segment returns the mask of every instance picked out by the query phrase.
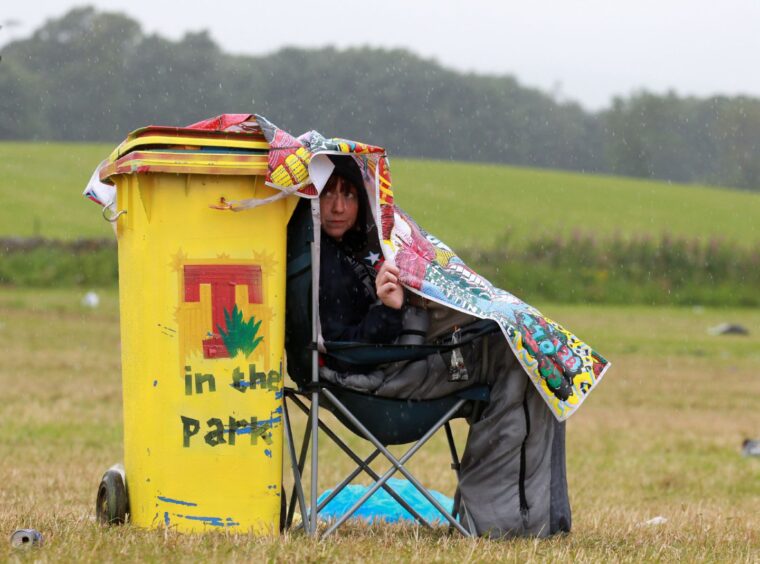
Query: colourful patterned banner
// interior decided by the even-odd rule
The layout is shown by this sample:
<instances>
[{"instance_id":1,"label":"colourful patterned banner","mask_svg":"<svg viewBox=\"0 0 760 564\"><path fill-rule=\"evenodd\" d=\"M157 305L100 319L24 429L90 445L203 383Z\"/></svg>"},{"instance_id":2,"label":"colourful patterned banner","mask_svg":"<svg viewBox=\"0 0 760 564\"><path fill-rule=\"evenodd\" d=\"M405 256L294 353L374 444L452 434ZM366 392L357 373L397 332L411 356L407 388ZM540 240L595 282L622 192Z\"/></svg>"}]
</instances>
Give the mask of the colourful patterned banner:
<instances>
[{"instance_id":1,"label":"colourful patterned banner","mask_svg":"<svg viewBox=\"0 0 760 564\"><path fill-rule=\"evenodd\" d=\"M299 196L318 198L318 191L310 181L308 167L314 157L321 154L346 154L354 157L363 175L377 223L381 247L386 259L395 262L401 272L401 282L411 291L431 300L480 318L492 319L498 323L516 356L557 419L564 420L573 414L610 367L610 363L593 349L557 323L545 317L536 309L504 290L495 287L487 280L472 270L445 244L419 227L411 218L395 205L388 162L383 148L336 138L328 139L313 131L296 138L278 128L260 116L255 116L270 146L268 181L274 188L287 189L300 184Z\"/></svg>"},{"instance_id":2,"label":"colourful patterned banner","mask_svg":"<svg viewBox=\"0 0 760 564\"><path fill-rule=\"evenodd\" d=\"M571 415L599 381L610 365L604 358L560 325L544 316L536 309L504 290L495 287L487 280L472 270L445 244L423 230L399 208L393 206L394 221L383 246L389 250L401 272L401 280L404 285L429 299L481 318L491 319L498 322L513 351L556 417L562 421Z\"/></svg>"}]
</instances>

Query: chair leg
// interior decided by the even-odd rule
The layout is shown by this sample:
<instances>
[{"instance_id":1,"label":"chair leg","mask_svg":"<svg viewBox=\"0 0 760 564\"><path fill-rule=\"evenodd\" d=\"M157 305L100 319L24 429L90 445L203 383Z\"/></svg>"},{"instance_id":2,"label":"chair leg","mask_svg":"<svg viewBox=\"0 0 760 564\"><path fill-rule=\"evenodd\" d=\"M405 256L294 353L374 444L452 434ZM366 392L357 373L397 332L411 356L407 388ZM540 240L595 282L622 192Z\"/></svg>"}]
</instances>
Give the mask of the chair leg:
<instances>
[{"instance_id":1,"label":"chair leg","mask_svg":"<svg viewBox=\"0 0 760 564\"><path fill-rule=\"evenodd\" d=\"M318 483L318 459L319 445L318 441L319 401L320 392L317 386L319 382L319 351L315 346L311 352L311 382L314 387L311 394L311 411L313 415L310 420L311 424L311 445L312 451L311 462L310 507L309 519L310 525L307 531L310 535L316 535L318 522L317 507ZM319 314L319 288L320 256L319 244L320 238L320 230L314 229L315 238L310 243L311 273L312 282L311 287L311 326L313 343L318 343L320 339ZM319 204L313 200L311 203L312 215L313 224L319 223Z\"/></svg>"},{"instance_id":2,"label":"chair leg","mask_svg":"<svg viewBox=\"0 0 760 564\"><path fill-rule=\"evenodd\" d=\"M461 500L461 491L460 494L460 502L461 512L464 519L466 523L466 527L470 533L471 536L477 536L478 530L476 525L464 501L465 500Z\"/></svg>"},{"instance_id":3,"label":"chair leg","mask_svg":"<svg viewBox=\"0 0 760 564\"><path fill-rule=\"evenodd\" d=\"M296 504L299 500L297 490L297 486L303 487L301 479L305 462L305 458L308 447L308 443L310 435L308 426L307 424L305 431L300 453L295 467L291 456L291 470L293 471L294 483L288 501L288 506L286 510L285 529L291 529L292 523L294 517ZM286 387L284 390L283 408L287 410L287 399L293 399L294 395L294 391ZM292 438L293 436L289 420L285 420L290 429L286 428L286 439ZM299 479L297 484L296 475ZM296 448L294 443L293 448ZM304 507L301 507L302 512Z\"/></svg>"},{"instance_id":4,"label":"chair leg","mask_svg":"<svg viewBox=\"0 0 760 564\"><path fill-rule=\"evenodd\" d=\"M457 451L455 442L453 437L453 433L451 429L450 423L447 421L444 426L448 444L450 451L452 459L452 470L454 470L458 481L459 480L460 462Z\"/></svg>"},{"instance_id":5,"label":"chair leg","mask_svg":"<svg viewBox=\"0 0 760 564\"><path fill-rule=\"evenodd\" d=\"M452 516L457 519L460 507L461 495L459 487L460 473L460 463L455 443L449 422L447 422L444 427L452 460L451 466L455 473L457 480L457 486L455 491L453 508L452 511Z\"/></svg>"},{"instance_id":6,"label":"chair leg","mask_svg":"<svg viewBox=\"0 0 760 564\"><path fill-rule=\"evenodd\" d=\"M363 460L359 459L357 466L346 478L339 483L327 497L318 504L317 511L320 511L331 501L364 470L366 472L366 467L381 453L376 448L368 457Z\"/></svg>"},{"instance_id":7,"label":"chair leg","mask_svg":"<svg viewBox=\"0 0 760 564\"><path fill-rule=\"evenodd\" d=\"M319 412L319 392L316 391L311 394L311 410L312 414L311 421L311 444L312 454L311 459L310 510L309 517L310 525L309 534L316 535L318 519L317 510L318 484L318 440L319 420L318 416Z\"/></svg>"},{"instance_id":8,"label":"chair leg","mask_svg":"<svg viewBox=\"0 0 760 564\"><path fill-rule=\"evenodd\" d=\"M433 435L443 425L459 410L466 400L461 400L452 408L417 442L399 459L392 455L374 436L328 389L322 390L326 398L378 449L383 453L393 466L342 516L325 531L323 537L328 536L342 524L397 471L403 474L434 507L456 528L465 536L471 536L469 532L432 496L412 474L407 471L404 465Z\"/></svg>"},{"instance_id":9,"label":"chair leg","mask_svg":"<svg viewBox=\"0 0 760 564\"><path fill-rule=\"evenodd\" d=\"M301 475L301 469L296 458L295 448L287 403L284 399L283 404L283 413L288 449L290 457L294 480L294 490L297 496L299 505L303 516L306 515L306 506L302 484ZM286 520L286 527L289 527L292 522L292 514L294 510L294 504L293 497L291 497L291 505L292 509L288 512L289 514Z\"/></svg>"},{"instance_id":10,"label":"chair leg","mask_svg":"<svg viewBox=\"0 0 760 564\"><path fill-rule=\"evenodd\" d=\"M364 461L355 454L347 444L343 441L320 419L319 422L319 428L345 453L357 464L357 468L340 484L334 488L333 492L317 506L317 514L349 483L363 470L375 481L379 481L380 477L369 465L381 452L378 448ZM413 508L394 490L386 484L382 484L383 489L421 524L427 528L432 528L432 525ZM292 399L300 409L306 413L308 409L299 398L293 396Z\"/></svg>"},{"instance_id":11,"label":"chair leg","mask_svg":"<svg viewBox=\"0 0 760 564\"><path fill-rule=\"evenodd\" d=\"M307 424L304 429L304 435L297 465L299 476L302 476L303 471L310 441L310 430L307 419ZM296 499L295 484L291 493L291 497L288 510L288 516L286 524L286 528L290 528L294 516Z\"/></svg>"},{"instance_id":12,"label":"chair leg","mask_svg":"<svg viewBox=\"0 0 760 564\"><path fill-rule=\"evenodd\" d=\"M377 448L366 460L362 460L351 451L349 447L342 442L337 436L333 434L332 438L337 445L357 464L357 468L345 479L338 485L328 497L319 504L318 511L320 511L344 488L360 473L364 470L375 482L381 478L369 465L381 452ZM417 520L420 524L426 528L432 528L432 525L391 487L384 483L381 488L388 494Z\"/></svg>"},{"instance_id":13,"label":"chair leg","mask_svg":"<svg viewBox=\"0 0 760 564\"><path fill-rule=\"evenodd\" d=\"M309 444L309 434L312 448L310 496L310 510L306 512L305 501L302 506L302 525L307 534L312 535L316 533L317 525L317 517L318 465L318 395L316 391L312 396L312 408L307 410L294 394L290 393L288 395L308 416L305 436L300 458L296 462L294 446L290 447L295 483L293 487L299 489L299 503L304 496L302 487L301 474ZM289 443L293 445L292 433L289 429Z\"/></svg>"},{"instance_id":14,"label":"chair leg","mask_svg":"<svg viewBox=\"0 0 760 564\"><path fill-rule=\"evenodd\" d=\"M458 485L454 495L454 501L453 506L452 515L455 519L459 517L460 507L461 495L460 490Z\"/></svg>"},{"instance_id":15,"label":"chair leg","mask_svg":"<svg viewBox=\"0 0 760 564\"><path fill-rule=\"evenodd\" d=\"M457 479L457 486L454 499L454 509L452 513L455 519L460 512L463 521L464 520L467 529L473 536L477 534L477 528L464 502L461 497L461 492L459 487L461 463L457 451L453 435L449 422L446 422L445 428L447 439L452 459L452 469L455 471Z\"/></svg>"}]
</instances>

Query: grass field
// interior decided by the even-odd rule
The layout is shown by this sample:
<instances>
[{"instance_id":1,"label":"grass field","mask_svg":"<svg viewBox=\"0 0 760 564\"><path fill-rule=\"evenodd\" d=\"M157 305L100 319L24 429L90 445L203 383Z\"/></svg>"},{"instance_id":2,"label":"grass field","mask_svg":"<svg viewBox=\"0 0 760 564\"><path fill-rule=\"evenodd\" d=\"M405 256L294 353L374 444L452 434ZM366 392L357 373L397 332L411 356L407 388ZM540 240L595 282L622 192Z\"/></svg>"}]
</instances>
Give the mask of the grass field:
<instances>
[{"instance_id":1,"label":"grass field","mask_svg":"<svg viewBox=\"0 0 760 564\"><path fill-rule=\"evenodd\" d=\"M665 232L680 236L704 238L718 236L739 244L760 241L760 194L697 186L503 166L392 159L392 170L397 201L424 227L455 247L491 243L509 230L514 243L546 234L566 234L577 230L602 234L658 234ZM111 233L95 206L80 195L94 168L112 149L110 145L19 143L0 142L0 236L34 234L54 238L109 237Z\"/></svg>"},{"instance_id":2,"label":"grass field","mask_svg":"<svg viewBox=\"0 0 760 564\"><path fill-rule=\"evenodd\" d=\"M28 291L4 289L0 292L0 467L0 538L20 527L36 527L46 536L46 547L26 553L12 551L7 542L0 542L0 561L308 561L563 561L757 561L760 557L760 458L742 458L739 453L742 439L760 436L760 413L755 404L760 391L757 368L760 363L760 311L626 307L587 307L539 304L547 315L558 319L612 360L613 366L605 380L568 424L568 471L574 514L574 533L549 540L473 541L410 527L356 525L319 544L298 534L262 539L233 535L182 536L170 531L142 531L127 527L104 529L92 522L95 491L102 472L121 457L122 438L117 299L114 291L103 291L100 309L82 309L77 290ZM440 435L411 464L428 486L451 495L455 482L448 468L445 439ZM344 457L327 451L320 490L332 486L349 465ZM751 331L750 336L709 337L705 329L723 321L741 323ZM668 519L662 526L643 524L657 515ZM461 440L466 429L456 428Z\"/></svg>"}]
</instances>

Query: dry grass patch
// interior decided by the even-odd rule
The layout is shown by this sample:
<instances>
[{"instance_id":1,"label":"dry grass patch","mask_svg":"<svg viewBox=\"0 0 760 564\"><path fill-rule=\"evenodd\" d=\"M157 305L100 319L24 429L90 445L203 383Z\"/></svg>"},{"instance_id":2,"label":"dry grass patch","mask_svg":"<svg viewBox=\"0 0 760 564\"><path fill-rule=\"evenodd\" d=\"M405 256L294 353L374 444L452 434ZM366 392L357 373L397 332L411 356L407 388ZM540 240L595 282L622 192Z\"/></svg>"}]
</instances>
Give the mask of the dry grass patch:
<instances>
[{"instance_id":1,"label":"dry grass patch","mask_svg":"<svg viewBox=\"0 0 760 564\"><path fill-rule=\"evenodd\" d=\"M114 293L102 293L103 305L94 311L81 307L77 291L26 292L3 289L0 299L0 398L0 536L7 536L18 527L36 527L48 541L42 549L22 554L0 541L0 561L236 561L251 560L284 561L538 561L571 559L579 561L754 561L760 558L760 461L739 456L741 439L760 435L760 415L754 405L758 392L757 358L760 353L760 311L695 311L660 308L586 308L548 305L545 309L609 356L615 365L607 378L568 425L568 468L574 515L573 534L543 541L522 539L504 542L461 539L442 530L428 531L410 526L352 524L332 538L318 543L298 533L263 538L224 534L185 536L167 530L145 531L129 527L101 528L92 521L95 492L101 473L122 456L117 300ZM448 467L446 439L440 434L410 464L428 486L451 495L456 481ZM323 441L320 491L332 486L352 468L349 459ZM744 323L753 333L748 337L708 337L704 328L728 319ZM362 453L368 449L357 437L343 436ZM657 515L668 519L663 525L643 524ZM461 444L467 427L455 426Z\"/></svg>"}]
</instances>

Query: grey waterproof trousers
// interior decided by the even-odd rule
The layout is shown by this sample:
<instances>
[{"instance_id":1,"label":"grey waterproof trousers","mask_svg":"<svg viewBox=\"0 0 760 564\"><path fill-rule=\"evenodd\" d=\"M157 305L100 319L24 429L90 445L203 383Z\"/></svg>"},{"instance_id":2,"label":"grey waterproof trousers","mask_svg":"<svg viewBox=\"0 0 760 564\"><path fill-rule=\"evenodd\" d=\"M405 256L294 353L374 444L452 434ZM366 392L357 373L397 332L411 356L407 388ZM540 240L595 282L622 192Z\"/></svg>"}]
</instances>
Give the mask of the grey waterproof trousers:
<instances>
[{"instance_id":1,"label":"grey waterproof trousers","mask_svg":"<svg viewBox=\"0 0 760 564\"><path fill-rule=\"evenodd\" d=\"M476 525L479 534L493 537L534 536L542 537L571 530L571 512L568 497L565 464L565 424L557 422L524 371L501 333L493 333L460 348L469 375L466 381L450 381L449 370L451 353L435 354L418 361L391 364L369 374L340 374L324 369L321 374L324 379L349 388L382 396L404 399L431 399L445 396L475 384L487 384L490 388L490 400L477 421L472 422L461 464L460 487L461 496ZM446 328L452 327L451 315L445 314L448 321L428 334L432 340Z\"/></svg>"}]
</instances>

